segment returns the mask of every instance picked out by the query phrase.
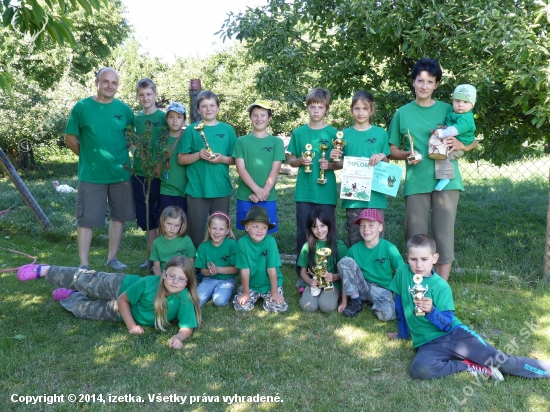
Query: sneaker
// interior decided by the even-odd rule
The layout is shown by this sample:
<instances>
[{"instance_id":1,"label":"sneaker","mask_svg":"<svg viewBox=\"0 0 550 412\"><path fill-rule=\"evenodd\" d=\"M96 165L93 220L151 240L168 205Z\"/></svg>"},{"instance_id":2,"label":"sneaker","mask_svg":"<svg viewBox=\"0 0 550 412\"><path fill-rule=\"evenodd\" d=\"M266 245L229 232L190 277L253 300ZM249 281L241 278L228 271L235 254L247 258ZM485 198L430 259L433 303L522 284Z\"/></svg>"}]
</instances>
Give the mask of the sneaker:
<instances>
[{"instance_id":1,"label":"sneaker","mask_svg":"<svg viewBox=\"0 0 550 412\"><path fill-rule=\"evenodd\" d=\"M355 299L351 299L342 313L346 316L349 317L354 317L360 312L363 310L363 306L360 300L359 301Z\"/></svg>"},{"instance_id":2,"label":"sneaker","mask_svg":"<svg viewBox=\"0 0 550 412\"><path fill-rule=\"evenodd\" d=\"M115 257L116 258L113 258L106 263L105 266L109 266L111 268L115 270L120 270L128 268L126 267L128 266L122 263Z\"/></svg>"},{"instance_id":3,"label":"sneaker","mask_svg":"<svg viewBox=\"0 0 550 412\"><path fill-rule=\"evenodd\" d=\"M502 374L499 369L492 366L485 366L466 360L461 361L466 364L468 367L467 371L471 373L472 375L477 376L479 373L490 378L501 381L504 381L504 378Z\"/></svg>"},{"instance_id":4,"label":"sneaker","mask_svg":"<svg viewBox=\"0 0 550 412\"><path fill-rule=\"evenodd\" d=\"M52 294L53 298L57 301L63 300L68 298L72 293L77 292L74 290L64 288L60 288L55 290L54 290Z\"/></svg>"},{"instance_id":5,"label":"sneaker","mask_svg":"<svg viewBox=\"0 0 550 412\"><path fill-rule=\"evenodd\" d=\"M152 261L148 260L147 260L142 264L140 265L140 269L145 270L151 270L153 266L153 265Z\"/></svg>"}]
</instances>

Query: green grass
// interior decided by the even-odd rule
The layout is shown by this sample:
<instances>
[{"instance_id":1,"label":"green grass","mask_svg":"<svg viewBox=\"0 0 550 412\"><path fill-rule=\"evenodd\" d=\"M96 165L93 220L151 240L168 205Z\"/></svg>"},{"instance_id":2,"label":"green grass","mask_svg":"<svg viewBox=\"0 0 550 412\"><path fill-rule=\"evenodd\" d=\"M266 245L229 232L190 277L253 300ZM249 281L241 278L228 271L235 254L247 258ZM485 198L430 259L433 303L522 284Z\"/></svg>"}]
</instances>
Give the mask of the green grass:
<instances>
[{"instance_id":1,"label":"green grass","mask_svg":"<svg viewBox=\"0 0 550 412\"><path fill-rule=\"evenodd\" d=\"M505 377L505 382L477 381L470 374L459 374L432 381L412 381L408 372L414 353L410 343L389 341L384 333L396 330L395 322L381 323L367 309L351 320L338 314L304 313L299 307L293 267L284 266L285 290L290 309L286 314L267 314L259 307L249 314L236 313L232 308L214 308L209 302L203 310L203 325L180 351L169 350L166 343L176 327L163 334L151 329L139 336L129 335L123 323L97 322L76 319L51 298L53 287L43 280L19 283L14 272L0 274L0 410L96 411L119 410L261 411L279 410L290 411L386 410L413 411L549 411L550 381ZM480 270L450 276L458 317L497 347L519 355L550 359L550 298L547 287L540 284L548 186L543 177L511 181L510 177L484 177L466 182L467 190L461 198L457 223L457 260L460 267ZM38 257L38 261L71 266L78 264L74 215L74 195L60 196L50 184L54 179L76 186L74 157L63 151L59 154L48 153L39 164L47 166L34 172L21 173L53 224L53 230L41 231L9 182L0 178L0 211L12 207L6 218L0 218L0 269L26 264L30 259L4 249L13 249ZM140 395L146 402L115 404L89 403L27 406L10 402L10 395L71 394ZM143 234L129 224L118 256L134 268L145 260L146 246ZM279 206L285 208L278 240L281 251L294 248L292 187L281 189ZM386 216L386 237L403 249L402 231L403 199L391 199ZM90 265L101 269L105 259L108 241L106 228L95 230ZM196 403L181 406L170 403L148 403L147 394L198 396ZM222 396L279 396L283 403L224 403ZM219 398L219 403L201 403L202 394ZM537 325L526 337L526 322ZM490 276L486 270L505 272L499 276ZM11 338L23 334L22 340Z\"/></svg>"}]
</instances>

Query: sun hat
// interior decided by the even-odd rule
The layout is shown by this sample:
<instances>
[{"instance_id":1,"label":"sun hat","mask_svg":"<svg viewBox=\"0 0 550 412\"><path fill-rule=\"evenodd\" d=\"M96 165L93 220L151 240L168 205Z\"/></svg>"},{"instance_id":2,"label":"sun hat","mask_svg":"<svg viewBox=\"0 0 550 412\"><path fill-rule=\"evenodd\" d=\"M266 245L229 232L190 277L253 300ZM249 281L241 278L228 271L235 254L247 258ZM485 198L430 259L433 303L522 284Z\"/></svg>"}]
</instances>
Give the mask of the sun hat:
<instances>
[{"instance_id":1,"label":"sun hat","mask_svg":"<svg viewBox=\"0 0 550 412\"><path fill-rule=\"evenodd\" d=\"M354 221L354 224L357 225L359 224L360 220L364 219L372 221L377 221L383 225L384 223L384 219L382 215L378 210L374 209L363 209L360 214L358 218Z\"/></svg>"},{"instance_id":2,"label":"sun hat","mask_svg":"<svg viewBox=\"0 0 550 412\"><path fill-rule=\"evenodd\" d=\"M275 224L271 223L267 212L265 208L258 206L252 206L247 213L246 218L240 221L241 225L245 226L248 222L261 222L267 224L269 230L275 228Z\"/></svg>"},{"instance_id":3,"label":"sun hat","mask_svg":"<svg viewBox=\"0 0 550 412\"><path fill-rule=\"evenodd\" d=\"M173 111L180 114L186 115L187 113L185 106L181 103L177 102L172 102L166 109L166 114L170 113L169 112L169 111Z\"/></svg>"},{"instance_id":4,"label":"sun hat","mask_svg":"<svg viewBox=\"0 0 550 412\"><path fill-rule=\"evenodd\" d=\"M475 87L469 84L464 84L456 87L453 93L453 99L461 100L466 101L472 104L472 106L475 106L477 93Z\"/></svg>"},{"instance_id":5,"label":"sun hat","mask_svg":"<svg viewBox=\"0 0 550 412\"><path fill-rule=\"evenodd\" d=\"M254 107L259 107L268 110L272 110L272 108L268 101L262 100L257 100L247 108L248 113L250 113Z\"/></svg>"}]
</instances>

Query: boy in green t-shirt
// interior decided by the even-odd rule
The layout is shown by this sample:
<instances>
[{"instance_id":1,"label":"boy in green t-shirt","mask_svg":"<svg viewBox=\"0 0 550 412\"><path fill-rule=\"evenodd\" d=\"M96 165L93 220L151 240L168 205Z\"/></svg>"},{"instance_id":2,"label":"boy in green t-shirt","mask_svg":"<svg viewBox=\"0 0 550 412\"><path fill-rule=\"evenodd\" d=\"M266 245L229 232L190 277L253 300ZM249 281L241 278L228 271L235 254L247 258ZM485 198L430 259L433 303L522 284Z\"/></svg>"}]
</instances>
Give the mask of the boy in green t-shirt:
<instances>
[{"instance_id":1,"label":"boy in green t-shirt","mask_svg":"<svg viewBox=\"0 0 550 412\"><path fill-rule=\"evenodd\" d=\"M398 331L386 334L391 339L412 339L413 347L417 349L410 372L413 379L434 379L460 372L467 371L475 375L479 373L497 380L504 380L502 373L530 378L550 378L550 362L510 355L496 349L467 327L454 315L454 305L451 288L447 282L434 272L433 268L439 257L436 251L435 241L427 235L420 234L411 237L407 243L407 255L408 265L401 266L396 273L389 288L396 293L396 307ZM518 347L512 346L512 350Z\"/></svg>"},{"instance_id":2,"label":"boy in green t-shirt","mask_svg":"<svg viewBox=\"0 0 550 412\"><path fill-rule=\"evenodd\" d=\"M235 130L228 124L218 121L217 116L219 112L219 97L208 89L200 93L197 99L197 109L202 118L201 122L192 124L186 128L177 148L179 165L187 165L187 175L188 179L185 193L188 197L187 202L189 214L189 235L197 248L202 242L208 218L212 212L219 211L229 215L230 197L233 189L231 183L229 173L229 166L235 163L232 155L236 140Z\"/></svg>"},{"instance_id":3,"label":"boy in green t-shirt","mask_svg":"<svg viewBox=\"0 0 550 412\"><path fill-rule=\"evenodd\" d=\"M366 301L372 304L372 310L381 321L388 321L395 318L395 304L393 300L392 293L389 289L393 274L404 262L396 246L384 239L380 239L380 234L383 230L384 219L381 213L376 209L364 209L354 223L359 226L359 230L363 241L355 244L348 251L347 257L340 260L338 268L342 281L342 302L338 308L338 311L349 317L355 317L363 308L362 301ZM348 295L350 299L348 304Z\"/></svg>"},{"instance_id":4,"label":"boy in green t-shirt","mask_svg":"<svg viewBox=\"0 0 550 412\"><path fill-rule=\"evenodd\" d=\"M267 231L275 226L270 221L266 210L259 206L252 206L247 214L246 218L240 222L248 233L238 241L238 249L235 267L240 270L242 284L233 300L234 310L247 312L253 309L256 302L260 297L264 299L263 308L269 312L284 312L289 308L283 297L283 276L280 270L281 261L276 241L272 236L267 235Z\"/></svg>"},{"instance_id":5,"label":"boy in green t-shirt","mask_svg":"<svg viewBox=\"0 0 550 412\"><path fill-rule=\"evenodd\" d=\"M134 130L137 135L142 134L146 128L146 122L151 122L152 127L151 144L152 155L156 158L156 145L163 127L167 126L164 112L156 107L156 102L158 95L155 83L149 78L143 78L136 83L136 97L142 107L142 111L137 114L134 119ZM145 185L145 174L142 165L142 160L136 151L132 147L133 157L133 164L134 174L131 178L133 189L137 224L143 232L147 230L146 215L145 193L147 189ZM152 246L153 242L157 236L158 221L160 216L160 208L159 204L160 192L160 181L155 175L151 180L149 200L149 230L148 234L149 240L148 244ZM152 262L148 260L140 266L143 269L152 268Z\"/></svg>"},{"instance_id":6,"label":"boy in green t-shirt","mask_svg":"<svg viewBox=\"0 0 550 412\"><path fill-rule=\"evenodd\" d=\"M254 205L260 206L266 209L271 222L276 226L267 233L277 232L278 228L278 222L276 202L276 193L273 189L282 164L285 159L284 145L281 139L268 133L266 129L272 117L272 109L268 102L259 100L248 107L249 114L253 129L251 133L237 139L233 155L239 176L237 195L237 212L236 227L241 230L245 229L239 222L245 218L248 211Z\"/></svg>"},{"instance_id":7,"label":"boy in green t-shirt","mask_svg":"<svg viewBox=\"0 0 550 412\"><path fill-rule=\"evenodd\" d=\"M316 208L325 210L333 222L333 227L336 228L335 209L337 200L336 181L334 170L341 168L341 162L328 161L329 154L333 148L332 141L336 136L337 130L325 122L325 117L329 108L331 95L327 89L319 88L314 88L306 95L306 104L309 117L309 122L293 131L288 148L290 152L289 166L299 168L296 182L295 191L297 234L296 253L297 257L306 241L307 219L310 213ZM324 171L325 183L318 182L321 171ZM320 144L327 147L325 158L323 158ZM297 287L305 286L300 279ZM300 267L296 266L296 271L299 277Z\"/></svg>"}]
</instances>

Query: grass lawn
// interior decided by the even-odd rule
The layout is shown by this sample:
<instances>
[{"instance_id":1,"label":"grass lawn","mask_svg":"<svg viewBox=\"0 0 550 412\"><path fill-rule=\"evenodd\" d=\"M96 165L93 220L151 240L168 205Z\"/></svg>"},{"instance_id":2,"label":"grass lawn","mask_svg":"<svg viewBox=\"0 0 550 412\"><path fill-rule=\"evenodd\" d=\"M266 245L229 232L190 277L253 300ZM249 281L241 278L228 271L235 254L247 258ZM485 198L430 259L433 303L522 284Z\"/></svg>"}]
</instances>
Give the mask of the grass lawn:
<instances>
[{"instance_id":1,"label":"grass lawn","mask_svg":"<svg viewBox=\"0 0 550 412\"><path fill-rule=\"evenodd\" d=\"M414 353L410 342L389 341L384 333L396 330L395 322L381 323L367 309L351 320L338 314L304 313L299 307L293 266L284 266L285 289L289 312L276 315L265 313L260 306L248 314L236 313L231 307L215 308L209 302L203 309L203 325L179 352L167 348L168 339L176 330L175 326L166 334L147 328L145 335L129 335L123 323L96 322L76 319L51 298L53 287L44 280L17 282L14 271L0 274L0 410L43 410L56 411L143 410L237 411L270 410L299 411L459 411L550 411L550 380L532 380L505 376L505 382L497 383L464 373L432 381L413 381L408 372ZM540 284L548 185L542 177L520 182L490 176L469 182L460 202L457 223L457 260L460 267L474 270L450 276L458 317L493 345L513 354L550 360L550 299L547 286ZM13 249L38 257L39 262L71 266L78 265L74 219L74 195L62 196L53 191L52 179L76 186L74 158L64 152L44 154L49 167L22 175L55 227L49 231L41 231L9 182L0 178L0 211L13 207L0 222L0 270L28 263L29 259L6 250ZM120 260L135 268L145 259L146 243L140 231L129 224L119 254ZM386 236L403 250L401 235L402 198L392 199L387 214ZM95 230L90 265L102 269L108 242L106 229ZM65 403L28 405L11 402L11 397L53 395L64 395ZM278 246L292 250L294 236L286 231ZM170 395L186 396L184 406L170 401ZM83 395L76 406L67 400L68 394ZM149 401L149 396L167 396L164 402ZM254 397L271 397L272 402L255 402ZM116 403L109 396L121 397L130 402ZM292 227L291 219L285 214L285 225ZM489 275L488 270L501 272L500 276ZM144 402L133 402L140 396Z\"/></svg>"}]
</instances>

